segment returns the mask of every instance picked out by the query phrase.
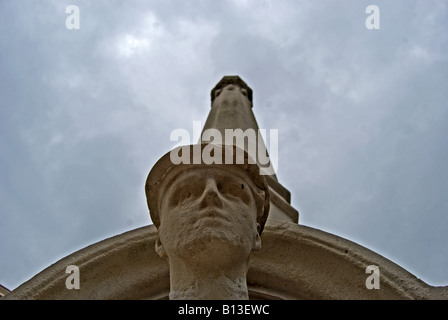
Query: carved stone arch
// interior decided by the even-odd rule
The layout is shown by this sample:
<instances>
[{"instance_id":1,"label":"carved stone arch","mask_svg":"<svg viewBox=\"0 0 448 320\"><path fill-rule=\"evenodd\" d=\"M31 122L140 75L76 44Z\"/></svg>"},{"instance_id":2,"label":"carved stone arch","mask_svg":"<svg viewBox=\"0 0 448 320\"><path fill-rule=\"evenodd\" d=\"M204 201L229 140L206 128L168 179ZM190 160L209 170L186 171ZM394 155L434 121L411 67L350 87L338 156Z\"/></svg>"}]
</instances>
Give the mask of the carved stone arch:
<instances>
[{"instance_id":1,"label":"carved stone arch","mask_svg":"<svg viewBox=\"0 0 448 320\"><path fill-rule=\"evenodd\" d=\"M266 225L262 238L262 250L252 253L247 280L250 299L448 299L448 287L431 287L394 263L378 254L346 239L312 228L292 223L270 220ZM167 261L160 258L154 250L157 231L154 226L150 225L101 241L76 252L60 260L14 290L3 298L8 299L167 299L169 291L169 270ZM380 290L368 290L364 284L367 277L365 270L368 265L377 265L380 270ZM77 265L80 270L80 289L68 290L64 284L68 276L64 271L68 265Z\"/></svg>"}]
</instances>

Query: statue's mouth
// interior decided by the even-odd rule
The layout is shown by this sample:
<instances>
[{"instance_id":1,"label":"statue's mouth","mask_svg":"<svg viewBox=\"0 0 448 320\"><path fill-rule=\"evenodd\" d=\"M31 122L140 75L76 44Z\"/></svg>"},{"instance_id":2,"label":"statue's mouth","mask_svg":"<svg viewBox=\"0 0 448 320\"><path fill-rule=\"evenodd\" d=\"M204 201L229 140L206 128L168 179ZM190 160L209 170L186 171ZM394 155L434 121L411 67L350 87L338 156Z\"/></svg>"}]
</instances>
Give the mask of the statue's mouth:
<instances>
[{"instance_id":1,"label":"statue's mouth","mask_svg":"<svg viewBox=\"0 0 448 320\"><path fill-rule=\"evenodd\" d=\"M218 220L216 221L222 220L228 222L229 222L229 220L226 214L220 210L216 209L205 208L207 209L203 210L202 211L199 216L198 220L202 220L206 219L211 220Z\"/></svg>"}]
</instances>

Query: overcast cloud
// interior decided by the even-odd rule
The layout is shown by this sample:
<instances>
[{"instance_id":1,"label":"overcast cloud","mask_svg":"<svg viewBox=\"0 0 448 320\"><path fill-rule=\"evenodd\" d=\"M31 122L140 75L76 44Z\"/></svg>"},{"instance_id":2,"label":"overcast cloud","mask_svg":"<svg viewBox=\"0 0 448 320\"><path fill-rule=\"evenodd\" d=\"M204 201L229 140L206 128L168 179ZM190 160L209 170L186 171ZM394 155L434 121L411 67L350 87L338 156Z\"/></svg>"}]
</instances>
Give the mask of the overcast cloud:
<instances>
[{"instance_id":1,"label":"overcast cloud","mask_svg":"<svg viewBox=\"0 0 448 320\"><path fill-rule=\"evenodd\" d=\"M0 8L0 283L12 290L59 259L90 244L151 223L146 204L144 185L148 172L157 160L174 146L169 134L178 127L192 131L193 121L205 121L210 109L210 90L225 75L239 74L254 91L254 112L260 128L279 129L278 179L292 193L292 205L300 212L299 223L335 234L356 242L392 260L431 285L448 285L448 123L448 2L439 0L250 1L120 1L2 0ZM380 30L366 30L366 6L376 4L380 10ZM74 4L80 8L80 30L66 29L66 6Z\"/></svg>"}]
</instances>

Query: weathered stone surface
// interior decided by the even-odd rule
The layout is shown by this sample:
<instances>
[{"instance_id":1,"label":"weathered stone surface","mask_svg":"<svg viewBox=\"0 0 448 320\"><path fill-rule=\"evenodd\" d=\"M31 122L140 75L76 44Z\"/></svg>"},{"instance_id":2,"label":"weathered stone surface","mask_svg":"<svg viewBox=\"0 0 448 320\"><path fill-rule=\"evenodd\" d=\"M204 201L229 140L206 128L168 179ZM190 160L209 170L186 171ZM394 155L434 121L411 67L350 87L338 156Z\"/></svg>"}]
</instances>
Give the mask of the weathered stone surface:
<instances>
[{"instance_id":1,"label":"weathered stone surface","mask_svg":"<svg viewBox=\"0 0 448 320\"><path fill-rule=\"evenodd\" d=\"M448 287L432 287L389 260L364 247L343 238L316 229L287 222L268 220L263 231L261 251L252 252L247 277L247 285L250 299L404 299L448 299ZM52 265L1 299L168 299L170 286L168 261L159 257L154 249L157 237L157 230L153 224L104 240L72 254ZM81 283L81 290L68 290L65 286L66 273L64 268L74 263L80 267ZM379 290L369 290L365 287L366 267L373 264L379 266L381 273Z\"/></svg>"},{"instance_id":2,"label":"weathered stone surface","mask_svg":"<svg viewBox=\"0 0 448 320\"><path fill-rule=\"evenodd\" d=\"M211 96L212 106L206 121L201 135L209 129L217 129L221 134L222 138L224 144L234 144L236 141L226 141L225 134L226 129L240 130L245 133L252 129L257 135L260 129L253 113L252 90L239 76L224 76L211 91ZM273 219L298 223L299 212L290 205L291 197L290 192L279 183L275 174L265 176L272 194L276 193L271 199L271 212L269 219ZM254 150L249 145L250 141L246 141L243 148L247 151ZM258 137L257 144L261 143L263 149L267 150L262 137ZM256 155L250 154L254 159L258 159ZM263 167L269 167L269 165L264 164Z\"/></svg>"},{"instance_id":3,"label":"weathered stone surface","mask_svg":"<svg viewBox=\"0 0 448 320\"><path fill-rule=\"evenodd\" d=\"M254 250L259 250L261 246L261 235L269 210L269 190L266 182L255 163L251 164L249 155L241 149L231 145L214 146L213 155L221 154L211 162L210 152L206 152L210 145L185 146L182 152L189 152L189 164L172 164L170 151L156 163L147 178L146 191L151 216L157 227L159 235L156 242L156 250L160 256L168 260L170 268L170 299L248 299L246 280L250 253ZM201 147L200 163L193 164L195 147ZM239 151L243 156L240 163L236 162ZM231 163L226 162L227 154L231 154Z\"/></svg>"},{"instance_id":4,"label":"weathered stone surface","mask_svg":"<svg viewBox=\"0 0 448 320\"><path fill-rule=\"evenodd\" d=\"M165 190L165 186L173 182L165 176L169 175L176 178L175 172L177 174L189 168L203 168L204 166L217 168L221 167L225 170L233 166L239 167L241 170L245 171L257 188L264 192L264 199L262 203L257 205L257 211L261 216L259 217L260 221L260 233L268 216L270 204L269 199L270 195L265 177L259 174L259 168L254 162L249 160L250 157L247 152L231 145L198 144L178 147L162 156L153 167L148 175L145 187L145 191L147 199L147 203L153 223L158 227L160 224L159 204ZM171 157L172 153L180 155L186 155L185 161L187 164L182 163L176 164L172 162ZM210 150L219 150L219 159L221 164L209 164L218 159L218 153ZM230 162L234 165L227 165L226 153L231 155ZM190 188L195 188L190 183Z\"/></svg>"}]
</instances>

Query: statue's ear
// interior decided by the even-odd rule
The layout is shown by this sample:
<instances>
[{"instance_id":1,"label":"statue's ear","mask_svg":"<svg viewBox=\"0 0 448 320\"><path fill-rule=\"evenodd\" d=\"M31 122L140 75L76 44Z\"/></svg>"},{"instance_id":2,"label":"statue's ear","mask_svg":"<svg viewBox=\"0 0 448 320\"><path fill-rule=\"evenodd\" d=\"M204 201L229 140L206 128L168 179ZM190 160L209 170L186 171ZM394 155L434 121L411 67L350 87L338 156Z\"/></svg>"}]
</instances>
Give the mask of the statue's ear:
<instances>
[{"instance_id":1,"label":"statue's ear","mask_svg":"<svg viewBox=\"0 0 448 320\"><path fill-rule=\"evenodd\" d=\"M160 240L160 235L157 235L157 238L155 244L155 250L157 253L161 258L165 258L166 257L166 253Z\"/></svg>"},{"instance_id":2,"label":"statue's ear","mask_svg":"<svg viewBox=\"0 0 448 320\"><path fill-rule=\"evenodd\" d=\"M260 226L257 222L257 231L255 241L253 248L254 251L260 250L261 248L261 237L258 231L260 227Z\"/></svg>"}]
</instances>

